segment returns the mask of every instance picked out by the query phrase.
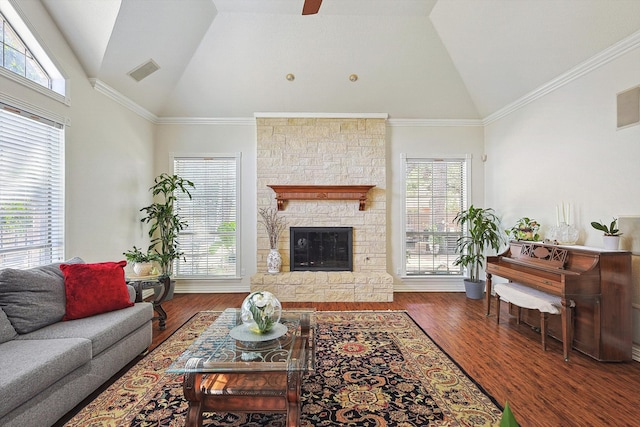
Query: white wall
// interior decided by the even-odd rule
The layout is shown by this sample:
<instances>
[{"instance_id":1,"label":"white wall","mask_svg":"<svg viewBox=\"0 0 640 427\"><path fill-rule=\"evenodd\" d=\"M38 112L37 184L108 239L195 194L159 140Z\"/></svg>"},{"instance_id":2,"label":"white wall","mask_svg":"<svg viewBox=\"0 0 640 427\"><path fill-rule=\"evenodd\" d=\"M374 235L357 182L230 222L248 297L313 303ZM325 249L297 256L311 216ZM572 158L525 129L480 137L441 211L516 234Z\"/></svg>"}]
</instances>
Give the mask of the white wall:
<instances>
[{"instance_id":1,"label":"white wall","mask_svg":"<svg viewBox=\"0 0 640 427\"><path fill-rule=\"evenodd\" d=\"M503 118L485 127L485 142L487 155L486 170L486 204L496 209L509 228L522 216L532 217L542 223L542 233L556 223L555 206L563 201L572 205L573 217L572 221L581 231L580 244L602 247L601 233L589 226L591 221L609 221L615 216L640 215L640 125L616 131L616 93L640 84L640 49L636 49Z\"/></svg>"},{"instance_id":2,"label":"white wall","mask_svg":"<svg viewBox=\"0 0 640 427\"><path fill-rule=\"evenodd\" d=\"M15 99L35 110L66 118L70 124L65 130L66 158L65 176L66 184L66 257L79 256L89 262L124 260L122 253L134 244L146 245L148 241L139 224L138 210L149 203L151 198L147 190L153 179L152 159L154 131L154 125L95 91L91 86L86 75L64 39L39 1L22 1L17 3L27 19L37 30L37 34L58 62L68 78L71 102L68 106L0 75L0 98L9 103Z\"/></svg>"},{"instance_id":3,"label":"white wall","mask_svg":"<svg viewBox=\"0 0 640 427\"><path fill-rule=\"evenodd\" d=\"M86 86L84 91L76 90L73 103L84 107L71 108L72 125L66 131L66 234L67 238L66 251L68 256L80 256L89 261L119 260L124 259L123 252L135 245L146 249L149 240L146 226L140 222L141 214L139 209L151 203L151 194L148 190L153 183L153 149L154 129L153 125Z\"/></svg>"},{"instance_id":4,"label":"white wall","mask_svg":"<svg viewBox=\"0 0 640 427\"><path fill-rule=\"evenodd\" d=\"M171 171L170 157L171 153L179 154L192 153L241 153L241 194L240 209L241 251L238 259L241 263L242 277L238 280L223 279L219 280L180 280L176 285L176 292L239 292L250 291L250 278L256 271L257 216L256 203L256 147L255 120L248 119L240 124L166 124L158 126L155 150L154 169L156 174Z\"/></svg>"}]
</instances>

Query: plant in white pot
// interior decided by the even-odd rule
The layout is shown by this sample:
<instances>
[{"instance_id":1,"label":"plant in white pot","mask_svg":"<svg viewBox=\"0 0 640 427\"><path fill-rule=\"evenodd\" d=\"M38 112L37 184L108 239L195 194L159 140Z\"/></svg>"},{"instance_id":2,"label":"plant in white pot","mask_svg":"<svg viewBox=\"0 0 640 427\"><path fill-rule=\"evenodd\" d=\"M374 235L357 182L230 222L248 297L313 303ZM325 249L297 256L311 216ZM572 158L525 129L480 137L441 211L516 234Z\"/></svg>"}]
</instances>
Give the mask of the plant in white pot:
<instances>
[{"instance_id":1,"label":"plant in white pot","mask_svg":"<svg viewBox=\"0 0 640 427\"><path fill-rule=\"evenodd\" d=\"M155 268L153 262L159 260L157 254L151 251L143 252L134 245L133 248L123 253L127 261L132 264L132 271L138 276L144 276L153 275Z\"/></svg>"},{"instance_id":2,"label":"plant in white pot","mask_svg":"<svg viewBox=\"0 0 640 427\"><path fill-rule=\"evenodd\" d=\"M456 252L459 254L453 265L459 265L467 270L469 277L464 279L467 296L473 299L481 299L483 294L485 281L479 279L480 269L484 263L486 250L490 248L498 252L505 239L505 235L500 226L500 221L492 208L477 208L472 205L467 209L459 212L453 221L460 226L462 230L466 229L466 233L456 241Z\"/></svg>"},{"instance_id":3,"label":"plant in white pot","mask_svg":"<svg viewBox=\"0 0 640 427\"><path fill-rule=\"evenodd\" d=\"M603 232L603 244L605 249L614 250L618 250L619 248L620 237L623 233L617 228L617 218L613 218L613 220L607 228L607 225L601 222L591 222L591 226L595 229Z\"/></svg>"}]
</instances>

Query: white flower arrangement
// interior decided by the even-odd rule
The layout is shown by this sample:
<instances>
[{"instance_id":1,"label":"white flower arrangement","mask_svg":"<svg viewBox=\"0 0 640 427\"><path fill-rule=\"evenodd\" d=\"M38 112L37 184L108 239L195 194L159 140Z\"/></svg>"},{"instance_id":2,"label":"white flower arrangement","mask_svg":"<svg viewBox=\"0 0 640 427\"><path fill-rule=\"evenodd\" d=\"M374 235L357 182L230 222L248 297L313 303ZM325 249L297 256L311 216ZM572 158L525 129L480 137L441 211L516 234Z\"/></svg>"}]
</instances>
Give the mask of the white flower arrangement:
<instances>
[{"instance_id":1,"label":"white flower arrangement","mask_svg":"<svg viewBox=\"0 0 640 427\"><path fill-rule=\"evenodd\" d=\"M243 302L242 319L243 323L250 325L255 322L255 328L254 332L263 333L270 331L275 323L279 321L281 312L281 305L278 299L272 293L263 291L251 293Z\"/></svg>"}]
</instances>

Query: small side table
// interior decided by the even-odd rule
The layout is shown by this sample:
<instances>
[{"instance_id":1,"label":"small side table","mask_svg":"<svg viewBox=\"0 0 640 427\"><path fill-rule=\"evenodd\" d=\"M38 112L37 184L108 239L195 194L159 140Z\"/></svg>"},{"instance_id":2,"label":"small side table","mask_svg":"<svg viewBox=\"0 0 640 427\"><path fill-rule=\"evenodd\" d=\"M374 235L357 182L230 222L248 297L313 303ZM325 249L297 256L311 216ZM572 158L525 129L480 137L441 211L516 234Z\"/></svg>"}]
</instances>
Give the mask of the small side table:
<instances>
[{"instance_id":1,"label":"small side table","mask_svg":"<svg viewBox=\"0 0 640 427\"><path fill-rule=\"evenodd\" d=\"M134 287L136 294L135 302L143 302L143 290L148 289L154 289L154 300L152 301L153 307L158 315L152 319L158 321L159 330L165 330L167 315L161 304L164 302L170 290L170 277L166 275L153 275L151 276L133 276L125 278L126 283ZM161 287L162 291L158 292L158 291Z\"/></svg>"}]
</instances>

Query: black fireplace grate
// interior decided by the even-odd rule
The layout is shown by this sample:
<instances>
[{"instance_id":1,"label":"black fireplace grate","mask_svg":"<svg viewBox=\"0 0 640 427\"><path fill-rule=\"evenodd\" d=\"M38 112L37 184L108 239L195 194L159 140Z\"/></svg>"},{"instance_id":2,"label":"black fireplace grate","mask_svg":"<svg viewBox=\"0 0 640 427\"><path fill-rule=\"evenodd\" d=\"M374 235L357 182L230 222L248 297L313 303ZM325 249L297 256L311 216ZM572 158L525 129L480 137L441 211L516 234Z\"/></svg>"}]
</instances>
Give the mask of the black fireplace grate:
<instances>
[{"instance_id":1,"label":"black fireplace grate","mask_svg":"<svg viewBox=\"0 0 640 427\"><path fill-rule=\"evenodd\" d=\"M290 227L290 271L353 271L353 227Z\"/></svg>"}]
</instances>

